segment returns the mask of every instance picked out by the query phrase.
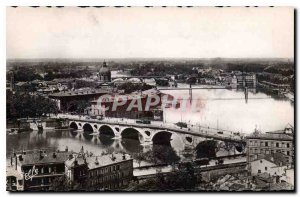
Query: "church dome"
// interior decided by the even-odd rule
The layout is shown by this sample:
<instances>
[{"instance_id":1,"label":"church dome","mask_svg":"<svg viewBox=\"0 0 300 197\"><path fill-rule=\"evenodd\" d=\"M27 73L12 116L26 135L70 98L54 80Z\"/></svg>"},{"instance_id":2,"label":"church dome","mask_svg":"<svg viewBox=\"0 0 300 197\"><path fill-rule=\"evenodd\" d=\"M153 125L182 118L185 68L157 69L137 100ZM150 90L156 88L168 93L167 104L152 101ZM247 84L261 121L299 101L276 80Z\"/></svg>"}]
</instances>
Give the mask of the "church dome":
<instances>
[{"instance_id":1,"label":"church dome","mask_svg":"<svg viewBox=\"0 0 300 197\"><path fill-rule=\"evenodd\" d=\"M103 64L99 71L99 74L103 74L110 73L110 70L107 66L106 62L103 62Z\"/></svg>"},{"instance_id":2,"label":"church dome","mask_svg":"<svg viewBox=\"0 0 300 197\"><path fill-rule=\"evenodd\" d=\"M110 69L106 67L101 67L99 71L100 74L104 73L102 74L110 72Z\"/></svg>"}]
</instances>

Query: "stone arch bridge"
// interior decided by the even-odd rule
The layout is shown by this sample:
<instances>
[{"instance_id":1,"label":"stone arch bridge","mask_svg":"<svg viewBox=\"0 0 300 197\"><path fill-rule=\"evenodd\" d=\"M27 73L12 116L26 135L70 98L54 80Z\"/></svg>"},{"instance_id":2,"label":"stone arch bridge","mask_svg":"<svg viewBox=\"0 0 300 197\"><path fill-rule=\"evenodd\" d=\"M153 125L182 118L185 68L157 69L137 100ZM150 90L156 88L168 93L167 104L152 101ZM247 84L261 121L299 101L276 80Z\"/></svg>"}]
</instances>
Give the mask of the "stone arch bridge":
<instances>
[{"instance_id":1,"label":"stone arch bridge","mask_svg":"<svg viewBox=\"0 0 300 197\"><path fill-rule=\"evenodd\" d=\"M139 140L142 145L161 144L165 144L169 143L172 139L172 135L177 135L185 147L193 147L197 144L203 141L208 140L216 140L220 142L231 142L235 144L239 144L245 146L245 140L238 136L231 136L217 135L216 132L213 135L208 129L200 128L202 129L190 128L180 128L174 125L166 124L162 123L152 124L146 124L136 123L124 121L102 120L90 119L68 119L70 128L77 130L89 135L111 135L115 139L127 138L131 138Z\"/></svg>"}]
</instances>

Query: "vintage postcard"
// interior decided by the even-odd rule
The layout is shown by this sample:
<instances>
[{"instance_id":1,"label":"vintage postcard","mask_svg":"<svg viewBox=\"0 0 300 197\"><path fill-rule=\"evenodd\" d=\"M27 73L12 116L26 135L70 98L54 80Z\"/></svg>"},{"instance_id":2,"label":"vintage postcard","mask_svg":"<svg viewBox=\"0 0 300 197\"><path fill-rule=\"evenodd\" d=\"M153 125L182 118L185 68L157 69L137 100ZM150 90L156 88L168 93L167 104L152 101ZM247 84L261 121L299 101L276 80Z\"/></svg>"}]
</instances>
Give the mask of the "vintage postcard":
<instances>
[{"instance_id":1,"label":"vintage postcard","mask_svg":"<svg viewBox=\"0 0 300 197\"><path fill-rule=\"evenodd\" d=\"M294 8L290 7L6 7L6 14L6 159L6 191L121 191L125 192L146 191L192 191L197 192L236 191L295 191L294 117L295 76L294 53Z\"/></svg>"}]
</instances>

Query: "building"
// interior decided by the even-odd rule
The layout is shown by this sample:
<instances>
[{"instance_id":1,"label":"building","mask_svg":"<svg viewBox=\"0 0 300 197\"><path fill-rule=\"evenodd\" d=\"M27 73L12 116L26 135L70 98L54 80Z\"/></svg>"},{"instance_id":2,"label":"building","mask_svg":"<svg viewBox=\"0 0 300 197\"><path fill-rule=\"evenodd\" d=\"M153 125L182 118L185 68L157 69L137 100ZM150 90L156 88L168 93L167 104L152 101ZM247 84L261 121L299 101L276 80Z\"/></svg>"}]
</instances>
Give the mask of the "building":
<instances>
[{"instance_id":1,"label":"building","mask_svg":"<svg viewBox=\"0 0 300 197\"><path fill-rule=\"evenodd\" d=\"M18 190L33 191L43 191L51 189L51 184L56 178L63 177L65 173L65 167L64 163L67 159L70 153L68 151L60 152L48 152L40 150L41 151L30 153L26 153L26 150L21 152L23 153L19 154L14 153L11 157L11 165L9 171L13 171L18 176L14 176L15 181L18 185ZM13 176L9 176L11 180ZM12 172L9 173L12 174Z\"/></svg>"},{"instance_id":2,"label":"building","mask_svg":"<svg viewBox=\"0 0 300 197\"><path fill-rule=\"evenodd\" d=\"M272 176L283 176L283 175L285 172L285 170L291 167L285 158L285 155L281 153L272 153L274 154L263 155L258 157L258 159L251 161L250 164L251 174L252 176L263 173L267 173L271 175Z\"/></svg>"},{"instance_id":3,"label":"building","mask_svg":"<svg viewBox=\"0 0 300 197\"><path fill-rule=\"evenodd\" d=\"M257 160L259 156L271 154L276 153L280 153L284 154L287 161L291 164L293 164L294 149L293 140L293 136L282 131L281 133L275 132L277 133L271 133L271 132L263 134L256 132L255 132L251 135L247 137L247 156L248 161L250 161Z\"/></svg>"},{"instance_id":4,"label":"building","mask_svg":"<svg viewBox=\"0 0 300 197\"><path fill-rule=\"evenodd\" d=\"M87 154L80 154L76 155L72 158L70 158L65 162L66 166L66 175L70 181L75 181L80 183L84 183L88 190L106 190L104 189L113 190L118 190L124 188L129 185L130 182L133 178L133 159L127 154L110 154L99 156L91 156Z\"/></svg>"},{"instance_id":5,"label":"building","mask_svg":"<svg viewBox=\"0 0 300 197\"><path fill-rule=\"evenodd\" d=\"M48 97L54 100L55 100L60 111L64 112L68 112L74 110L74 105L71 104L77 101L84 101L88 103L88 102L97 98L105 94L111 93L111 91L107 89L99 89L81 88L83 89L79 89L71 91L64 91L48 95L50 96Z\"/></svg>"},{"instance_id":6,"label":"building","mask_svg":"<svg viewBox=\"0 0 300 197\"><path fill-rule=\"evenodd\" d=\"M37 152L27 153L23 151L19 154L14 153L11 157L11 163L6 170L6 177L7 183L6 187L8 191L45 191L52 190L55 183L55 181L64 180L71 185L73 183L78 185L85 190L105 190L103 189L116 190L127 187L133 178L133 160L130 155L118 153L119 154L108 154L97 156L83 152L83 146L79 153L69 152L67 147L65 151L46 152L41 150Z\"/></svg>"},{"instance_id":7,"label":"building","mask_svg":"<svg viewBox=\"0 0 300 197\"><path fill-rule=\"evenodd\" d=\"M111 82L111 72L109 68L107 67L107 63L104 61L102 66L99 71L98 76L99 76L99 80L105 83L107 82Z\"/></svg>"},{"instance_id":8,"label":"building","mask_svg":"<svg viewBox=\"0 0 300 197\"><path fill-rule=\"evenodd\" d=\"M169 95L164 94L159 91L155 89L151 89L140 92L134 92L130 94L110 94L104 95L96 100L91 101L91 106L89 109L89 114L93 116L100 116L122 118L139 119L144 118L152 120L163 120L163 111L161 107L162 105L163 99L165 95L168 101L172 101L174 98L173 96ZM151 101L154 102L153 96L157 96L161 99L154 105L149 106L149 109L146 109L147 100L152 99ZM114 107L114 103L118 102L122 103L122 100L126 100L123 105L119 105ZM140 102L141 106L140 108L136 106ZM177 102L176 106L177 108L179 104ZM134 107L130 106L134 105Z\"/></svg>"},{"instance_id":9,"label":"building","mask_svg":"<svg viewBox=\"0 0 300 197\"><path fill-rule=\"evenodd\" d=\"M251 88L256 88L257 82L256 74L246 73L235 73L233 78L235 79L232 81L233 85L232 83L233 87L235 84L233 83L237 82L236 83L237 88L246 88L244 87ZM236 82L235 80L236 77Z\"/></svg>"},{"instance_id":10,"label":"building","mask_svg":"<svg viewBox=\"0 0 300 197\"><path fill-rule=\"evenodd\" d=\"M278 186L285 183L292 187L293 175L291 175L291 170L293 173L294 165L294 146L293 129L287 128L281 131L269 132L262 134L256 130L252 135L246 137L247 155L247 167L249 175L253 177L254 183L259 187L269 187L270 184L274 184Z\"/></svg>"}]
</instances>

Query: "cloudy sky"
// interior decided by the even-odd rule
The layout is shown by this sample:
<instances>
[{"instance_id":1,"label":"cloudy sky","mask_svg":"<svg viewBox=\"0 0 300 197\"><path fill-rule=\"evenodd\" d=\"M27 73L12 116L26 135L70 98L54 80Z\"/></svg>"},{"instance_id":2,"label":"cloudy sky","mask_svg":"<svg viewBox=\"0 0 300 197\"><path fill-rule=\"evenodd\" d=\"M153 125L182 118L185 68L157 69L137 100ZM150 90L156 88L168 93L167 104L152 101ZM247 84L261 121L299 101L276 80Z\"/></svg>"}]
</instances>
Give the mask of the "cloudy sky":
<instances>
[{"instance_id":1,"label":"cloudy sky","mask_svg":"<svg viewBox=\"0 0 300 197\"><path fill-rule=\"evenodd\" d=\"M135 58L158 58L162 57L177 58L212 58L217 57L240 58L261 58L265 57L282 58L292 58L294 53L294 10L290 8L215 8L211 7L179 8L87 8L83 9L74 7L64 8L37 8L22 7L17 8L7 8L7 26L6 30L7 50L7 58Z\"/></svg>"}]
</instances>

